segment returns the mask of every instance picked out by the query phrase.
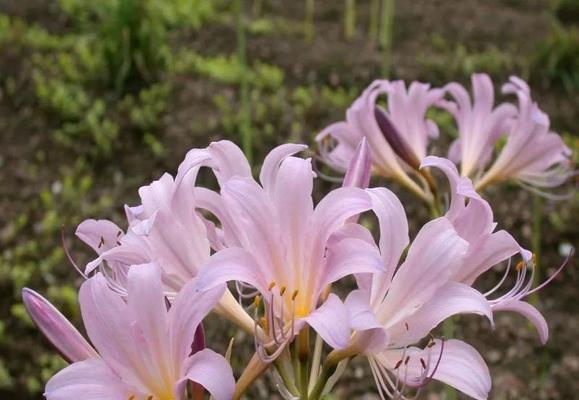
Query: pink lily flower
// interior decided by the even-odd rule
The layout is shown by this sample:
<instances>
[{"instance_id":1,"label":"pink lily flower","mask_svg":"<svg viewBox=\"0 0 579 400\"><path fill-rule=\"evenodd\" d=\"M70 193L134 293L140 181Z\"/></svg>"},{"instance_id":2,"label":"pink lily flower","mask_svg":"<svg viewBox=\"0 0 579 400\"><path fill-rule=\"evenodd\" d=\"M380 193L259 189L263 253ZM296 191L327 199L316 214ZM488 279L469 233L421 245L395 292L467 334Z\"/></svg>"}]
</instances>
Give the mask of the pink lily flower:
<instances>
[{"instance_id":1,"label":"pink lily flower","mask_svg":"<svg viewBox=\"0 0 579 400\"><path fill-rule=\"evenodd\" d=\"M461 165L461 176L471 177L484 168L490 160L495 146L500 137L506 133L507 124L517 113L516 107L509 103L503 103L494 108L494 86L488 74L473 74L471 78L473 95L472 101L467 91L463 86L455 82L448 84L443 88L453 96L454 101L440 100L438 105L450 112L455 118L458 128L458 138L451 144L448 154L449 159Z\"/></svg>"},{"instance_id":2,"label":"pink lily flower","mask_svg":"<svg viewBox=\"0 0 579 400\"><path fill-rule=\"evenodd\" d=\"M22 291L23 302L30 317L48 340L67 361L72 362L79 362L90 358L99 357L94 349L84 338L72 324L46 299L36 292L28 288L24 288Z\"/></svg>"},{"instance_id":3,"label":"pink lily flower","mask_svg":"<svg viewBox=\"0 0 579 400\"><path fill-rule=\"evenodd\" d=\"M509 128L509 134L505 146L494 163L475 185L478 191L492 183L512 179L520 181L525 185L548 188L558 186L565 182L573 173L570 158L572 151L564 143L559 135L551 131L549 118L532 100L529 87L526 82L516 77L511 77L510 82L503 86L503 93L516 94L519 104L518 114Z\"/></svg>"},{"instance_id":4,"label":"pink lily flower","mask_svg":"<svg viewBox=\"0 0 579 400\"><path fill-rule=\"evenodd\" d=\"M167 309L161 281L161 271L155 264L147 264L131 268L128 273L128 294L126 302L110 289L105 278L100 273L85 282L81 288L79 298L83 319L87 332L99 355L75 362L52 377L46 385L45 397L49 400L75 400L81 398L89 400L112 399L140 399L176 400L184 399L185 384L190 380L204 386L217 400L226 400L232 397L235 384L231 368L224 358L207 348L191 355L192 344L198 325L224 293L223 285L201 293L195 290L195 283L191 282L184 286L171 308Z\"/></svg>"},{"instance_id":5,"label":"pink lily flower","mask_svg":"<svg viewBox=\"0 0 579 400\"><path fill-rule=\"evenodd\" d=\"M426 199L429 195L408 175L407 170L416 170L426 154L429 139L438 137L438 128L434 122L425 118L428 108L440 100L445 92L439 89L430 89L430 85L414 82L407 89L403 81L393 81L377 80L372 83L352 105L347 111L345 121L330 125L317 135L316 140L319 145L322 160L333 169L344 172L353 156L357 145L362 138L366 138L371 149L374 170L376 174L382 175L398 181L420 197ZM382 108L378 103L379 97L385 94L388 98L388 110Z\"/></svg>"},{"instance_id":6,"label":"pink lily flower","mask_svg":"<svg viewBox=\"0 0 579 400\"><path fill-rule=\"evenodd\" d=\"M370 196L363 189L352 187L333 190L314 207L312 195L314 173L310 161L292 156L306 146L287 144L272 150L263 162L259 185L251 176L227 173L241 169L216 164L217 173L221 175L221 196L206 192L208 208L222 221L226 247L214 254L199 276L198 285L201 291L227 281L238 281L255 289L247 297L259 294L265 307L265 322L259 323L256 315L256 329L263 329L265 336L257 335L257 348L264 360L272 361L307 323L323 337L331 334L332 304L317 305L324 300L323 291L329 284L347 275L355 273L382 271L380 260L366 257L368 244L358 239L345 239L330 252L326 249L330 237L350 218L371 208ZM183 171L189 168L185 165L179 170ZM245 165L246 161L237 160Z\"/></svg>"},{"instance_id":7,"label":"pink lily flower","mask_svg":"<svg viewBox=\"0 0 579 400\"><path fill-rule=\"evenodd\" d=\"M172 300L186 283L198 275L200 270L209 259L212 247L217 249L222 247L222 240L214 225L195 210L202 207L196 196L195 182L199 168L218 158L219 153L223 153L226 162L226 156L232 157L231 152L221 151L223 146L217 145L209 152L196 149L192 151L196 158L196 166L175 179L166 173L158 180L139 189L142 204L134 207L125 206L129 226L126 233L111 221L90 219L82 222L78 227L76 232L77 236L95 250L99 257L87 264L84 274L88 274L97 269L102 272L112 290L126 297L127 275L132 266L154 262L161 267L164 292L168 299ZM237 302L229 290L226 290L215 311L248 332L253 332L253 320Z\"/></svg>"},{"instance_id":8,"label":"pink lily flower","mask_svg":"<svg viewBox=\"0 0 579 400\"><path fill-rule=\"evenodd\" d=\"M493 312L502 311L509 311L516 312L527 318L537 329L541 341L544 345L548 338L548 327L545 319L537 309L522 299L543 287L555 277L565 264L550 278L538 287L532 288L534 280L534 261L530 252L522 248L510 234L503 230L494 232L496 225L491 207L474 189L471 182L468 178L460 177L454 164L448 160L441 158L430 156L423 161L422 167L435 167L444 172L450 183L451 202L445 217L450 221L460 236L470 244L462 266L453 273L452 279L470 286L483 274L498 264L509 260L505 276L496 287L484 294ZM492 297L503 284L506 277L510 270L510 258L519 253L523 260L516 267L516 281L512 288L500 296Z\"/></svg>"},{"instance_id":9,"label":"pink lily flower","mask_svg":"<svg viewBox=\"0 0 579 400\"><path fill-rule=\"evenodd\" d=\"M492 323L492 312L486 298L468 285L451 280L462 266L470 244L460 237L448 219L442 217L425 224L410 246L405 260L400 264L400 259L409 242L407 221L402 205L393 193L382 187L368 190L373 199L373 209L378 218L380 229L379 247L374 246L370 232L359 226L343 227L350 232L345 236L355 236L371 245L368 251L381 260L386 272L374 274L360 274L356 276L360 289L349 294L344 304L335 299L336 317L333 321L334 341L327 343L338 349L331 358L338 359L361 354L367 356L382 397L403 397L407 387L418 390L434 378L454 387L475 399L486 399L491 385L489 371L482 357L469 345L458 340L443 341L431 339L430 332L443 321L452 315L468 313L486 316ZM415 346L423 339L430 337L428 345L422 349Z\"/></svg>"}]
</instances>

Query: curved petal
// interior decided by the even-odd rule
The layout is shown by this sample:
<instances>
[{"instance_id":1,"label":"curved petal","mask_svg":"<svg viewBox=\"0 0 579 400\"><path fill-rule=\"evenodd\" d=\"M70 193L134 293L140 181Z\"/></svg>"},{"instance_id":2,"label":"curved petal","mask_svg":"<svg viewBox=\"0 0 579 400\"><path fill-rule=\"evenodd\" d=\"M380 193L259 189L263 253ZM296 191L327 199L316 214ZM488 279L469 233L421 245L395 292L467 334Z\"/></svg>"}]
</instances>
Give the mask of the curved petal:
<instances>
[{"instance_id":1,"label":"curved petal","mask_svg":"<svg viewBox=\"0 0 579 400\"><path fill-rule=\"evenodd\" d=\"M196 280L196 288L201 291L211 289L221 284L229 281L236 280L250 284L263 293L267 293L267 285L271 281L271 277L266 274L256 262L252 255L246 251L240 248L226 248L216 253L211 257L206 265L201 271Z\"/></svg>"},{"instance_id":2,"label":"curved petal","mask_svg":"<svg viewBox=\"0 0 579 400\"><path fill-rule=\"evenodd\" d=\"M404 355L409 357L403 368L405 376L401 376L409 386L419 386L424 384L424 375L429 376L433 374L433 378L449 385L477 400L487 400L492 384L489 369L481 355L471 345L455 339L446 341L442 344L441 340L436 340L433 346L425 349L410 348L405 351L401 350L390 351L376 358L388 368L393 369L395 365ZM423 361L427 368L426 375L423 365Z\"/></svg>"},{"instance_id":3,"label":"curved petal","mask_svg":"<svg viewBox=\"0 0 579 400\"><path fill-rule=\"evenodd\" d=\"M153 263L133 266L128 271L127 300L129 322L132 321L133 330L138 330L138 335L142 342L140 347L141 355L148 359L148 367L157 371L156 375L162 376L162 372L172 368L170 356L170 350L168 336L167 313L165 299L161 282L161 269Z\"/></svg>"},{"instance_id":4,"label":"curved petal","mask_svg":"<svg viewBox=\"0 0 579 400\"><path fill-rule=\"evenodd\" d=\"M371 196L373 212L377 215L380 229L380 250L383 260L385 272L381 274L375 274L372 281L371 298L372 305L382 300L389 287L396 268L403 252L409 243L408 224L403 206L394 193L384 188L376 188L366 190Z\"/></svg>"},{"instance_id":5,"label":"curved petal","mask_svg":"<svg viewBox=\"0 0 579 400\"><path fill-rule=\"evenodd\" d=\"M348 188L339 188L332 191L322 199L316 207L312 216L311 229L308 236L308 242L311 243L311 255L314 260L323 257L328 239L339 228L350 218L370 209L371 207L370 197L364 190L357 188L350 187Z\"/></svg>"},{"instance_id":6,"label":"curved petal","mask_svg":"<svg viewBox=\"0 0 579 400\"><path fill-rule=\"evenodd\" d=\"M529 320L535 327L539 335L541 342L543 345L547 342L549 335L549 329L546 321L542 314L533 306L529 303L518 300L514 300L497 304L492 307L493 312L500 311L512 311L520 314Z\"/></svg>"},{"instance_id":7,"label":"curved petal","mask_svg":"<svg viewBox=\"0 0 579 400\"><path fill-rule=\"evenodd\" d=\"M224 294L226 288L225 284L221 284L211 289L202 291L198 291L196 282L193 280L187 283L178 294L168 314L168 335L170 339L173 363L180 365L187 356L191 353L191 349L196 333L198 327L203 319L207 316Z\"/></svg>"},{"instance_id":8,"label":"curved petal","mask_svg":"<svg viewBox=\"0 0 579 400\"><path fill-rule=\"evenodd\" d=\"M253 179L245 178L232 178L222 187L222 197L233 222L236 226L236 230L241 246L252 254L259 263L272 269L279 277L284 274L283 267L280 263L283 246L279 217L272 199L266 193Z\"/></svg>"},{"instance_id":9,"label":"curved petal","mask_svg":"<svg viewBox=\"0 0 579 400\"><path fill-rule=\"evenodd\" d=\"M441 217L426 224L420 231L410 247L406 260L400 267L395 275L387 295L378 312L378 319L386 324L385 328L391 326L405 318L431 299L439 289L449 281L452 275L461 265L469 244L459 236L448 219Z\"/></svg>"},{"instance_id":10,"label":"curved petal","mask_svg":"<svg viewBox=\"0 0 579 400\"><path fill-rule=\"evenodd\" d=\"M457 314L479 314L487 317L493 325L493 317L490 305L486 298L479 292L469 286L460 283L450 282L437 291L434 297L417 310L413 314L389 328L388 331L391 340L390 345L396 347L402 347L416 343L428 335L428 333L446 319Z\"/></svg>"},{"instance_id":11,"label":"curved petal","mask_svg":"<svg viewBox=\"0 0 579 400\"><path fill-rule=\"evenodd\" d=\"M388 332L385 330L377 319L369 302L369 293L361 290L355 290L349 294L344 303L348 311L351 329L356 331L350 345L361 353L372 353L382 351L388 345Z\"/></svg>"},{"instance_id":12,"label":"curved petal","mask_svg":"<svg viewBox=\"0 0 579 400\"><path fill-rule=\"evenodd\" d=\"M204 349L194 354L187 362L186 370L183 375L188 379L201 385L217 400L231 400L235 389L235 381L231 367L227 361L221 356L213 351L208 349Z\"/></svg>"},{"instance_id":13,"label":"curved petal","mask_svg":"<svg viewBox=\"0 0 579 400\"><path fill-rule=\"evenodd\" d=\"M319 307L302 320L309 324L323 339L329 345L334 348L341 349L347 347L351 332L348 316L348 311L346 307L338 297L331 293L325 303Z\"/></svg>"},{"instance_id":14,"label":"curved petal","mask_svg":"<svg viewBox=\"0 0 579 400\"><path fill-rule=\"evenodd\" d=\"M72 364L55 375L48 381L44 395L47 400L76 400L80 399L91 400L105 400L118 399L118 400L131 398L135 393L100 359L90 359Z\"/></svg>"},{"instance_id":15,"label":"curved petal","mask_svg":"<svg viewBox=\"0 0 579 400\"><path fill-rule=\"evenodd\" d=\"M117 243L123 232L116 224L108 220L100 220L89 219L82 221L77 228L75 234L79 238L93 249L97 254L101 254L106 251L118 245Z\"/></svg>"},{"instance_id":16,"label":"curved petal","mask_svg":"<svg viewBox=\"0 0 579 400\"><path fill-rule=\"evenodd\" d=\"M384 272L384 266L381 255L375 245L360 239L354 238L346 238L329 248L327 254L327 263L325 269L325 273L321 274L316 273L321 279L319 287L323 287L348 275L364 273L370 273L374 274Z\"/></svg>"},{"instance_id":17,"label":"curved petal","mask_svg":"<svg viewBox=\"0 0 579 400\"><path fill-rule=\"evenodd\" d=\"M287 157L280 165L276 179L277 183L272 194L274 205L279 216L280 228L283 233L282 237L285 245L285 262L296 267L304 265L307 235L305 234L308 230L310 221L313 211L313 204L312 195L314 174L312 169L310 160L305 160L294 157ZM309 271L287 271L291 276L291 272L300 273L309 273Z\"/></svg>"},{"instance_id":18,"label":"curved petal","mask_svg":"<svg viewBox=\"0 0 579 400\"><path fill-rule=\"evenodd\" d=\"M271 192L275 188L279 168L282 162L288 157L296 153L303 151L307 149L307 145L295 144L284 144L275 148L267 154L263 162L260 173L260 181L262 186L266 191Z\"/></svg>"},{"instance_id":19,"label":"curved petal","mask_svg":"<svg viewBox=\"0 0 579 400\"><path fill-rule=\"evenodd\" d=\"M531 258L531 254L526 250L522 249L518 243L508 232L501 230L485 237L477 243L472 244L465 259L463 266L457 270L454 279L467 284L472 285L477 278L494 266L508 259L515 254L520 253L526 261Z\"/></svg>"},{"instance_id":20,"label":"curved petal","mask_svg":"<svg viewBox=\"0 0 579 400\"><path fill-rule=\"evenodd\" d=\"M110 290L103 275L99 273L82 285L79 294L79 302L84 323L88 335L101 357L115 372L123 377L127 383L136 387L145 388L144 383L138 374L142 369L143 361L142 354L136 342L133 334L134 330L131 322L127 317L128 306L118 295Z\"/></svg>"},{"instance_id":21,"label":"curved petal","mask_svg":"<svg viewBox=\"0 0 579 400\"><path fill-rule=\"evenodd\" d=\"M251 168L245 156L239 147L230 141L222 140L223 141L214 142L209 145L208 150L211 155L213 163L214 163L213 170L218 180L220 186L222 186L231 178L236 176L241 177L252 177Z\"/></svg>"}]
</instances>

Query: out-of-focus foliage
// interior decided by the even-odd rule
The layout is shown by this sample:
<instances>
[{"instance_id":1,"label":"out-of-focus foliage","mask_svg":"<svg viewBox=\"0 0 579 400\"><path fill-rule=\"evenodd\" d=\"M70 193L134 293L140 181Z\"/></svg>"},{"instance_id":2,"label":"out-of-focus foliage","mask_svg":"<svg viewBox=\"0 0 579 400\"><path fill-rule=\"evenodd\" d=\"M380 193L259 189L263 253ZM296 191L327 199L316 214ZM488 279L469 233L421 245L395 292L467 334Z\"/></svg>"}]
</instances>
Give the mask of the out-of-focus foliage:
<instances>
[{"instance_id":1,"label":"out-of-focus foliage","mask_svg":"<svg viewBox=\"0 0 579 400\"><path fill-rule=\"evenodd\" d=\"M537 53L536 64L536 68L550 81L556 84L562 85L567 91L571 92L579 89L579 25L575 26L565 27L555 25L548 39L541 44Z\"/></svg>"}]
</instances>

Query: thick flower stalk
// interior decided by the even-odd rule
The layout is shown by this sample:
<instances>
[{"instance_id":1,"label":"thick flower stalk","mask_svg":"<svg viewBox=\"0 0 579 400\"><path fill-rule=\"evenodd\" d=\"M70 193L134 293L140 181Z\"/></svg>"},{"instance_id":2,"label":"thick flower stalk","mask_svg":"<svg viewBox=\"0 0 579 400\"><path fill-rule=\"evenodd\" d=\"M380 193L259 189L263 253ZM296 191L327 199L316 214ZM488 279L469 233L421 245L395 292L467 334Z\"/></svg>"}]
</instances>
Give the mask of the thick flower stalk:
<instances>
[{"instance_id":1,"label":"thick flower stalk","mask_svg":"<svg viewBox=\"0 0 579 400\"><path fill-rule=\"evenodd\" d=\"M168 311L162 287L160 270L154 263L131 268L127 275L127 297L126 302L108 287L105 277L100 273L85 282L80 291L80 303L83 320L89 337L96 350L85 351L90 357L70 357L74 362L49 380L45 393L46 400L75 400L81 398L89 400L112 399L134 399L177 400L184 399L186 382L192 381L202 385L218 400L231 399L235 384L230 366L225 359L207 348L191 354L197 329L202 320L222 296L225 287L220 286L202 293L196 291L194 281L187 284L176 298L172 307ZM47 312L53 314L53 318L39 317L38 313L47 314L45 307L37 307L32 302L38 297L25 290L24 295L31 316L39 325L44 332L69 332L59 340L58 346L64 354L78 353L78 333L52 309Z\"/></svg>"}]
</instances>

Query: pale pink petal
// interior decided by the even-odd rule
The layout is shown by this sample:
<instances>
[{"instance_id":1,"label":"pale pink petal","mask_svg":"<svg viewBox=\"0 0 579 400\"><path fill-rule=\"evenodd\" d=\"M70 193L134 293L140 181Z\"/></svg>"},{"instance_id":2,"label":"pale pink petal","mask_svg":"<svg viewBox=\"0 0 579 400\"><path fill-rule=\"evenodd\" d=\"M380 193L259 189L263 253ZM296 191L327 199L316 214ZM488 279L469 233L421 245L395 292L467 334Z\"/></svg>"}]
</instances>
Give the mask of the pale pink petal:
<instances>
[{"instance_id":1,"label":"pale pink petal","mask_svg":"<svg viewBox=\"0 0 579 400\"><path fill-rule=\"evenodd\" d=\"M451 223L446 218L442 217L427 223L419 232L409 249L407 257L395 275L385 300L378 313L378 319L385 322L385 327L391 326L405 318L432 298L439 289L447 283L455 272L462 264L462 259L468 248L468 243L461 238L453 228Z\"/></svg>"},{"instance_id":2,"label":"pale pink petal","mask_svg":"<svg viewBox=\"0 0 579 400\"><path fill-rule=\"evenodd\" d=\"M283 232L283 242L285 246L285 253L284 262L299 268L295 270L288 271L290 282L293 278L291 272L300 273L299 266L304 265L307 236L305 234L308 230L313 211L313 204L312 195L314 174L312 169L310 160L305 160L294 157L287 157L280 165L276 179L276 184L271 193L276 212L279 217L281 231Z\"/></svg>"},{"instance_id":3,"label":"pale pink petal","mask_svg":"<svg viewBox=\"0 0 579 400\"><path fill-rule=\"evenodd\" d=\"M273 201L261 187L251 178L232 178L222 187L222 197L233 222L236 226L236 232L241 246L251 253L259 263L275 270L278 276L282 276L283 271L279 261L282 259L283 243L280 222L280 216L276 211Z\"/></svg>"},{"instance_id":4,"label":"pale pink petal","mask_svg":"<svg viewBox=\"0 0 579 400\"><path fill-rule=\"evenodd\" d=\"M149 368L157 370L159 376L171 366L169 355L170 348L168 339L167 314L166 305L161 280L161 269L155 264L145 264L131 267L128 274L127 300L129 320L133 321L133 328L137 330L142 341L140 348L142 356L149 358Z\"/></svg>"},{"instance_id":5,"label":"pale pink petal","mask_svg":"<svg viewBox=\"0 0 579 400\"><path fill-rule=\"evenodd\" d=\"M226 282L235 280L247 283L253 286L264 293L267 291L267 287L273 276L267 270L262 270L260 265L256 262L252 255L246 251L240 248L226 248L216 253L211 257L206 265L200 272L196 281L197 289L202 291L214 288L219 285Z\"/></svg>"},{"instance_id":6,"label":"pale pink petal","mask_svg":"<svg viewBox=\"0 0 579 400\"><path fill-rule=\"evenodd\" d=\"M371 292L373 296L371 300L372 304L382 300L387 291L402 254L408 245L409 241L408 230L408 224L403 206L394 193L384 188L374 188L367 191L371 198L373 210L378 219L380 230L380 250L383 260L385 272L374 276Z\"/></svg>"},{"instance_id":7,"label":"pale pink petal","mask_svg":"<svg viewBox=\"0 0 579 400\"><path fill-rule=\"evenodd\" d=\"M364 136L361 132L348 122L339 122L330 125L317 135L316 138L322 161L334 169L341 172L345 172L355 153L355 148L359 142Z\"/></svg>"},{"instance_id":8,"label":"pale pink petal","mask_svg":"<svg viewBox=\"0 0 579 400\"><path fill-rule=\"evenodd\" d=\"M144 361L137 343L135 341L133 326L127 315L128 307L120 297L109 289L105 278L99 273L84 283L80 289L79 298L83 320L89 337L103 360L118 374L122 376L131 385L144 388L144 383L139 376L139 372Z\"/></svg>"},{"instance_id":9,"label":"pale pink petal","mask_svg":"<svg viewBox=\"0 0 579 400\"><path fill-rule=\"evenodd\" d=\"M526 250L522 249L518 242L507 232L502 230L491 234L482 240L472 244L465 259L465 263L455 274L454 279L469 285L472 285L477 278L494 266L508 259L518 253L522 254L525 259L531 259L531 254Z\"/></svg>"},{"instance_id":10,"label":"pale pink petal","mask_svg":"<svg viewBox=\"0 0 579 400\"><path fill-rule=\"evenodd\" d=\"M117 225L110 221L106 220L99 220L89 219L82 222L77 228L75 234L84 242L92 248L97 254L101 254L106 251L118 245L117 242L123 234L123 232Z\"/></svg>"},{"instance_id":11,"label":"pale pink petal","mask_svg":"<svg viewBox=\"0 0 579 400\"><path fill-rule=\"evenodd\" d=\"M348 311L351 329L356 331L354 338L350 345L354 347L361 353L372 353L382 351L388 345L388 333L376 318L373 310L369 302L369 293L361 290L355 290L350 293L344 303Z\"/></svg>"},{"instance_id":12,"label":"pale pink petal","mask_svg":"<svg viewBox=\"0 0 579 400\"><path fill-rule=\"evenodd\" d=\"M315 209L312 218L311 229L308 236L308 240L311 245L311 254L316 260L324 255L327 242L331 235L339 228L350 218L370 209L371 204L369 195L362 189L350 187L351 188L340 188L332 191L322 199Z\"/></svg>"},{"instance_id":13,"label":"pale pink petal","mask_svg":"<svg viewBox=\"0 0 579 400\"><path fill-rule=\"evenodd\" d=\"M211 155L213 164L213 170L218 180L220 186L223 186L227 181L233 177L252 177L251 168L245 156L240 148L231 141L223 140L222 141L214 142L209 145L208 150Z\"/></svg>"},{"instance_id":14,"label":"pale pink petal","mask_svg":"<svg viewBox=\"0 0 579 400\"><path fill-rule=\"evenodd\" d=\"M193 355L187 363L186 369L184 376L188 379L201 385L217 400L231 400L235 389L235 381L231 367L227 361L223 357L209 349L205 349Z\"/></svg>"},{"instance_id":15,"label":"pale pink petal","mask_svg":"<svg viewBox=\"0 0 579 400\"><path fill-rule=\"evenodd\" d=\"M185 358L191 353L191 347L198 327L224 294L226 287L223 283L211 289L203 290L197 290L197 283L193 280L185 285L179 293L173 303L168 315L169 330L168 335L171 345L173 362L180 365Z\"/></svg>"},{"instance_id":16,"label":"pale pink petal","mask_svg":"<svg viewBox=\"0 0 579 400\"><path fill-rule=\"evenodd\" d=\"M542 345L547 342L549 335L549 329L546 321L542 314L533 306L527 302L515 300L504 302L500 302L492 307L493 312L500 311L512 311L520 314L529 320L535 327L539 335Z\"/></svg>"},{"instance_id":17,"label":"pale pink petal","mask_svg":"<svg viewBox=\"0 0 579 400\"><path fill-rule=\"evenodd\" d=\"M402 347L416 343L427 336L433 329L446 319L457 314L477 314L487 317L492 325L493 319L491 308L486 298L479 292L469 286L460 283L450 282L438 290L431 300L427 302L408 317L389 328L388 331L391 340L390 345L394 347Z\"/></svg>"},{"instance_id":18,"label":"pale pink petal","mask_svg":"<svg viewBox=\"0 0 579 400\"><path fill-rule=\"evenodd\" d=\"M266 191L271 192L275 186L280 165L286 158L296 153L306 150L308 146L299 144L284 144L275 148L267 154L263 162L260 173L260 181L262 186Z\"/></svg>"},{"instance_id":19,"label":"pale pink petal","mask_svg":"<svg viewBox=\"0 0 579 400\"><path fill-rule=\"evenodd\" d=\"M323 305L319 307L302 320L306 322L322 337L324 341L332 347L338 349L345 348L348 344L351 332L348 316L348 311L345 305L336 295L332 293Z\"/></svg>"},{"instance_id":20,"label":"pale pink petal","mask_svg":"<svg viewBox=\"0 0 579 400\"><path fill-rule=\"evenodd\" d=\"M329 247L326 255L328 260L325 268L324 273L316 273L315 276L319 276L320 280L318 287L323 288L328 284L338 280L348 275L354 274L367 273L375 274L384 272L384 266L382 258L376 246L363 240L355 238L345 238L330 248Z\"/></svg>"},{"instance_id":21,"label":"pale pink petal","mask_svg":"<svg viewBox=\"0 0 579 400\"><path fill-rule=\"evenodd\" d=\"M452 219L460 212L464 209L464 197L459 194L457 190L463 179L460 177L455 165L449 160L440 157L432 156L428 156L421 162L421 168L431 167L435 167L441 170L448 178L450 186L451 202L448 210L446 214L447 217Z\"/></svg>"},{"instance_id":22,"label":"pale pink petal","mask_svg":"<svg viewBox=\"0 0 579 400\"><path fill-rule=\"evenodd\" d=\"M481 355L470 345L459 340L446 340L442 346L441 340L436 340L434 346L423 350L410 348L405 351L401 350L391 351L378 358L388 368L392 369L404 354L409 357L409 362L401 367L401 376L409 386L418 386L424 384L424 369L420 360L424 361L427 366L427 377L434 373L433 378L449 385L477 400L487 400L492 384L489 369Z\"/></svg>"},{"instance_id":23,"label":"pale pink petal","mask_svg":"<svg viewBox=\"0 0 579 400\"><path fill-rule=\"evenodd\" d=\"M86 360L84 359L99 357L93 348L83 337L78 331L49 301L36 292L25 287L22 291L23 302L29 315L34 322L44 335L63 356L66 359L71 362L76 362Z\"/></svg>"},{"instance_id":24,"label":"pale pink petal","mask_svg":"<svg viewBox=\"0 0 579 400\"><path fill-rule=\"evenodd\" d=\"M100 359L87 359L89 360L74 363L53 376L47 383L44 395L47 400L76 400L80 399L89 400L125 400L136 394Z\"/></svg>"}]
</instances>

